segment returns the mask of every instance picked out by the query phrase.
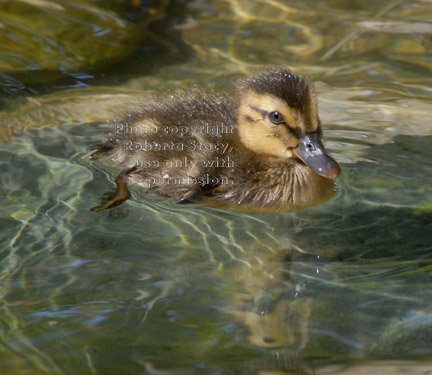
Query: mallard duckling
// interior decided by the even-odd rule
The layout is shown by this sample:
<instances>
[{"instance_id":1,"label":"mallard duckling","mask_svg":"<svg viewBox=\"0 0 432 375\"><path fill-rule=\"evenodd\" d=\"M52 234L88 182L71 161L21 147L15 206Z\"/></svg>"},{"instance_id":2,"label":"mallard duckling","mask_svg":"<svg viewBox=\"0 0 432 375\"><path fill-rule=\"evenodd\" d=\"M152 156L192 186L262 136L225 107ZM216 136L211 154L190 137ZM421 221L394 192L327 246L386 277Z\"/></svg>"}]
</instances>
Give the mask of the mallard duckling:
<instances>
[{"instance_id":1,"label":"mallard duckling","mask_svg":"<svg viewBox=\"0 0 432 375\"><path fill-rule=\"evenodd\" d=\"M288 67L272 67L261 70L250 76L239 80L231 98L227 93L220 93L195 87L164 96L154 97L144 101L141 108L130 114L123 121L115 123L115 132L107 142L93 146L92 158L121 167L122 171L116 179L117 188L105 203L92 209L98 211L119 205L131 196L126 184L136 184L160 195L176 199L179 203L198 202L202 201L214 206L265 212L288 211L303 208L320 202L330 197L334 192L334 179L340 175L340 168L337 162L328 155L321 141L322 133L317 108L317 101L310 81Z\"/></svg>"}]
</instances>

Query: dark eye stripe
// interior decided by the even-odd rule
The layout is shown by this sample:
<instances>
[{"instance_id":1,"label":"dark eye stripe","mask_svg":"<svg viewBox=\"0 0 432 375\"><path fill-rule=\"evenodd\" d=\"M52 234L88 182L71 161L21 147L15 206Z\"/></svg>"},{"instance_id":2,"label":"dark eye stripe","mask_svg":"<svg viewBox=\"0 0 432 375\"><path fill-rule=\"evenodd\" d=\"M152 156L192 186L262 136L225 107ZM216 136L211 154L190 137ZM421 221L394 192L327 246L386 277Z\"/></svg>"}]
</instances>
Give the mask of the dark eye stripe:
<instances>
[{"instance_id":1,"label":"dark eye stripe","mask_svg":"<svg viewBox=\"0 0 432 375\"><path fill-rule=\"evenodd\" d=\"M286 127L288 131L298 139L300 139L301 133L301 129L292 127L286 123L282 124L281 125ZM249 106L250 108L255 111L259 113L263 116L263 120L268 114L268 112L261 109L257 107L250 105ZM249 116L246 116L246 119L250 121L254 121L256 120L252 120Z\"/></svg>"},{"instance_id":2,"label":"dark eye stripe","mask_svg":"<svg viewBox=\"0 0 432 375\"><path fill-rule=\"evenodd\" d=\"M298 139L300 139L301 133L301 129L299 128L294 128L290 126L287 124L285 124L286 127L288 131Z\"/></svg>"},{"instance_id":3,"label":"dark eye stripe","mask_svg":"<svg viewBox=\"0 0 432 375\"><path fill-rule=\"evenodd\" d=\"M263 116L263 120L267 115L268 113L265 111L257 107L250 105L249 106L250 108L255 111L259 113Z\"/></svg>"},{"instance_id":4,"label":"dark eye stripe","mask_svg":"<svg viewBox=\"0 0 432 375\"><path fill-rule=\"evenodd\" d=\"M247 115L244 117L246 121L250 122L254 122L257 120L254 120L251 116Z\"/></svg>"}]
</instances>

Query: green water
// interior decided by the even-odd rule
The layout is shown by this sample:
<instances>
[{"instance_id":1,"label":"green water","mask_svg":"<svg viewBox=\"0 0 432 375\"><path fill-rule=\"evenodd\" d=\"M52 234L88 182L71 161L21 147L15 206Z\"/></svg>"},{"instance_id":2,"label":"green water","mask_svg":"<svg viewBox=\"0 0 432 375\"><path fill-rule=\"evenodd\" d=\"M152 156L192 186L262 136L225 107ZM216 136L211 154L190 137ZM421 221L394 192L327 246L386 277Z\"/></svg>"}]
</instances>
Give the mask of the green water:
<instances>
[{"instance_id":1,"label":"green water","mask_svg":"<svg viewBox=\"0 0 432 375\"><path fill-rule=\"evenodd\" d=\"M127 374L192 374L221 375L254 374L355 374L360 373L425 374L432 369L432 137L431 63L432 5L429 1L267 1L221 1L160 2L40 1L0 2L0 31L10 42L5 49L16 60L1 59L0 179L0 374ZM343 167L334 198L321 205L291 214L249 214L197 205L180 206L132 187L133 199L108 212L90 212L119 171L88 162L85 158L89 146L101 141L109 129L104 121L133 106L137 98L151 91L179 87L192 80L228 89L234 78L269 63L294 65L315 80L327 148ZM101 28L109 29L128 49L112 58L112 44L105 49ZM67 31L42 33L58 13L75 22L62 22ZM38 8L40 25L24 22L26 6ZM58 43L52 50L40 42L50 38ZM100 40L94 56L87 58L95 39ZM51 52L73 51L55 57ZM82 11L72 14L68 7ZM109 28L113 19L118 28Z\"/></svg>"}]
</instances>

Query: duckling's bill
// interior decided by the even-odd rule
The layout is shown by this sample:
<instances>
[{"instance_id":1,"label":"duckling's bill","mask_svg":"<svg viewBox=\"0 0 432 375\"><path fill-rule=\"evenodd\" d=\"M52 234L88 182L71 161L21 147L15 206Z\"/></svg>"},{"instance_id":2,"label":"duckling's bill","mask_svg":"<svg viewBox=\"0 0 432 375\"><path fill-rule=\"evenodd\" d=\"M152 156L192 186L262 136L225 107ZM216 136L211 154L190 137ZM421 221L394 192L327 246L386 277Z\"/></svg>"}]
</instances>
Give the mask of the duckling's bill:
<instances>
[{"instance_id":1,"label":"duckling's bill","mask_svg":"<svg viewBox=\"0 0 432 375\"><path fill-rule=\"evenodd\" d=\"M318 136L318 132L308 133L302 132L301 135L299 144L297 148L293 150L293 154L300 159L306 164L315 172L320 175L327 178L334 179L340 175L340 167L336 161L331 157L327 153L324 146Z\"/></svg>"}]
</instances>

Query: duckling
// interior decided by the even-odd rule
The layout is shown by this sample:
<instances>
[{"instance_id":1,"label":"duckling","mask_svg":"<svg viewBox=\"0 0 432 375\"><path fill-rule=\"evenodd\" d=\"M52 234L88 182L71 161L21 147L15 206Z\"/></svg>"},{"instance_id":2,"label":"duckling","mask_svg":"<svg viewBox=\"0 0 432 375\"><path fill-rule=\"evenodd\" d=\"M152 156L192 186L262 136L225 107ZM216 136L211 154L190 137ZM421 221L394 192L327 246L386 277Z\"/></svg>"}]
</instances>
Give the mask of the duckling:
<instances>
[{"instance_id":1,"label":"duckling","mask_svg":"<svg viewBox=\"0 0 432 375\"><path fill-rule=\"evenodd\" d=\"M93 146L90 159L112 164L123 169L116 179L117 188L102 205L93 208L94 212L109 209L122 203L131 196L127 184L136 184L160 195L176 199L178 203L203 202L213 206L260 212L292 211L322 202L331 196L335 189L334 179L340 175L340 168L337 162L327 154L322 142L322 131L317 109L317 102L311 82L291 68L277 66L264 68L245 78L240 78L233 93L221 93L197 87L182 90L163 96L157 96L144 100L141 107L130 113L121 121L115 123L115 132L107 142Z\"/></svg>"}]
</instances>

